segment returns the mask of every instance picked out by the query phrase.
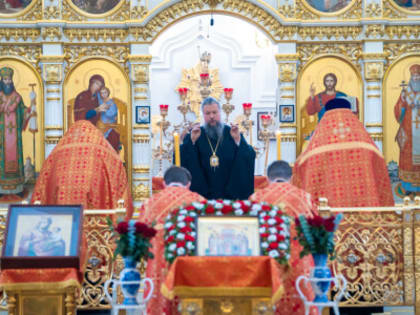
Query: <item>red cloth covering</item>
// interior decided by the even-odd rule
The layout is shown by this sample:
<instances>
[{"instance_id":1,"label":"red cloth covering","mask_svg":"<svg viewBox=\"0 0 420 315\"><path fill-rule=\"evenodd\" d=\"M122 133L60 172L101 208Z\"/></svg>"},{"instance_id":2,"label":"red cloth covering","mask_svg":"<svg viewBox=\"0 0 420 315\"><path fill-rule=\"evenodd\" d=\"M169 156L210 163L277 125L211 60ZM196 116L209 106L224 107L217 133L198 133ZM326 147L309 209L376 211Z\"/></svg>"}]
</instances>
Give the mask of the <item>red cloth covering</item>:
<instances>
[{"instance_id":1,"label":"red cloth covering","mask_svg":"<svg viewBox=\"0 0 420 315\"><path fill-rule=\"evenodd\" d=\"M328 204L333 207L393 206L394 204L390 181L385 161L381 152L376 146L360 121L349 109L335 109L326 112L314 133L306 150L298 158L293 169L293 183L297 186L308 192L317 200L321 197L328 197Z\"/></svg>"},{"instance_id":2,"label":"red cloth covering","mask_svg":"<svg viewBox=\"0 0 420 315\"><path fill-rule=\"evenodd\" d=\"M278 303L277 313L286 315L299 314L304 314L304 305L296 289L295 283L297 278L301 275L308 275L314 266L312 256L306 256L300 259L300 254L302 247L296 239L297 234L294 221L292 221L291 229L290 233L291 247L290 257L289 261L290 267L285 269L281 275L286 289L284 294L281 298ZM285 213L293 217L297 217L300 215L311 216L317 213L317 208L315 203L310 194L288 183L271 183L269 186L256 192L250 196L250 200L256 202L266 202L270 204L279 206L283 205ZM303 285L302 291L309 300L313 300L314 296L313 292L310 286L304 287ZM311 308L311 314L318 314L315 308Z\"/></svg>"},{"instance_id":3,"label":"red cloth covering","mask_svg":"<svg viewBox=\"0 0 420 315\"><path fill-rule=\"evenodd\" d=\"M278 301L284 290L281 274L283 267L278 264L273 258L265 256L253 257L186 257L178 257L172 265L162 287L162 294L169 299L174 299L175 296L182 297L189 297L228 296L249 296L270 297L274 303Z\"/></svg>"},{"instance_id":4,"label":"red cloth covering","mask_svg":"<svg viewBox=\"0 0 420 315\"><path fill-rule=\"evenodd\" d=\"M168 187L158 193L152 195L141 207L140 212L139 220L149 223L156 222L155 228L158 234L151 240L152 248L152 252L154 255L154 259L148 261L145 275L153 280L156 290L151 299L147 305L148 314L169 314L171 306L162 296L159 291L168 271L169 266L164 257L165 248L164 245L164 225L166 217L169 213L177 207L182 205L191 203L195 201L199 202L205 200L202 196L187 189L182 187Z\"/></svg>"},{"instance_id":5,"label":"red cloth covering","mask_svg":"<svg viewBox=\"0 0 420 315\"><path fill-rule=\"evenodd\" d=\"M82 204L85 209L117 209L119 199L124 199L127 210L127 217L131 218L133 210L132 199L129 184L123 163L118 155L100 131L88 121L81 120L74 123L57 145L43 164L40 174L35 186L31 202L39 200L43 204Z\"/></svg>"},{"instance_id":6,"label":"red cloth covering","mask_svg":"<svg viewBox=\"0 0 420 315\"><path fill-rule=\"evenodd\" d=\"M265 187L268 186L268 181L266 177L264 176L255 176L254 179L254 190L256 191ZM161 177L153 177L152 180L152 189L153 193L159 192L160 191L164 189L163 180L163 178Z\"/></svg>"}]
</instances>

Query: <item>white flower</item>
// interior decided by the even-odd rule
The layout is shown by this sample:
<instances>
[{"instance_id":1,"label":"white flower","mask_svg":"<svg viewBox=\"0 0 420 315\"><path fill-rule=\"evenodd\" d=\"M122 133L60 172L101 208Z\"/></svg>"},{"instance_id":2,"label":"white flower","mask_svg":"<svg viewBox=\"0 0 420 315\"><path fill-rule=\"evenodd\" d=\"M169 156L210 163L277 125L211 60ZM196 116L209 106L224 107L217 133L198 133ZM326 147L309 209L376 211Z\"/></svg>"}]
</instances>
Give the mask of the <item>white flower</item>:
<instances>
[{"instance_id":1,"label":"white flower","mask_svg":"<svg viewBox=\"0 0 420 315\"><path fill-rule=\"evenodd\" d=\"M181 256L182 255L184 255L186 251L185 252L185 248L181 247L179 248L177 248L177 254Z\"/></svg>"},{"instance_id":2,"label":"white flower","mask_svg":"<svg viewBox=\"0 0 420 315\"><path fill-rule=\"evenodd\" d=\"M285 256L286 260L289 260L290 259L290 255L288 252Z\"/></svg>"},{"instance_id":3,"label":"white flower","mask_svg":"<svg viewBox=\"0 0 420 315\"><path fill-rule=\"evenodd\" d=\"M256 210L252 210L248 213L252 216L256 216L258 213L258 211Z\"/></svg>"},{"instance_id":4,"label":"white flower","mask_svg":"<svg viewBox=\"0 0 420 315\"><path fill-rule=\"evenodd\" d=\"M175 230L171 230L170 232L169 230L169 235L173 235L177 233L177 231Z\"/></svg>"},{"instance_id":5,"label":"white flower","mask_svg":"<svg viewBox=\"0 0 420 315\"><path fill-rule=\"evenodd\" d=\"M198 202L193 202L192 204L195 208L200 210L204 208L204 205Z\"/></svg>"},{"instance_id":6,"label":"white flower","mask_svg":"<svg viewBox=\"0 0 420 315\"><path fill-rule=\"evenodd\" d=\"M245 200L243 201L245 205L250 206L251 205L251 201L247 200Z\"/></svg>"},{"instance_id":7,"label":"white flower","mask_svg":"<svg viewBox=\"0 0 420 315\"><path fill-rule=\"evenodd\" d=\"M290 236L289 235L289 232L286 230L282 230L277 233L283 236L286 237Z\"/></svg>"},{"instance_id":8,"label":"white flower","mask_svg":"<svg viewBox=\"0 0 420 315\"><path fill-rule=\"evenodd\" d=\"M179 217L178 215L177 221L182 221L186 218L185 217L184 215L180 215Z\"/></svg>"},{"instance_id":9,"label":"white flower","mask_svg":"<svg viewBox=\"0 0 420 315\"><path fill-rule=\"evenodd\" d=\"M265 220L262 218L259 219L260 224L265 224Z\"/></svg>"},{"instance_id":10,"label":"white flower","mask_svg":"<svg viewBox=\"0 0 420 315\"><path fill-rule=\"evenodd\" d=\"M168 258L172 258L175 256L171 253L168 253L167 256Z\"/></svg>"},{"instance_id":11,"label":"white flower","mask_svg":"<svg viewBox=\"0 0 420 315\"><path fill-rule=\"evenodd\" d=\"M183 209L179 211L179 214L184 215L188 213L188 211L184 209Z\"/></svg>"},{"instance_id":12,"label":"white flower","mask_svg":"<svg viewBox=\"0 0 420 315\"><path fill-rule=\"evenodd\" d=\"M277 213L277 211L271 210L269 213L269 214L271 217L275 217Z\"/></svg>"},{"instance_id":13,"label":"white flower","mask_svg":"<svg viewBox=\"0 0 420 315\"><path fill-rule=\"evenodd\" d=\"M253 204L251 210L261 211L259 210L261 210L261 205L259 204Z\"/></svg>"},{"instance_id":14,"label":"white flower","mask_svg":"<svg viewBox=\"0 0 420 315\"><path fill-rule=\"evenodd\" d=\"M277 236L273 234L270 234L267 239L269 242L273 242L277 240Z\"/></svg>"},{"instance_id":15,"label":"white flower","mask_svg":"<svg viewBox=\"0 0 420 315\"><path fill-rule=\"evenodd\" d=\"M222 212L221 211L217 211L214 213L218 216L222 216Z\"/></svg>"},{"instance_id":16,"label":"white flower","mask_svg":"<svg viewBox=\"0 0 420 315\"><path fill-rule=\"evenodd\" d=\"M276 220L272 218L271 218L267 221L269 225L275 225L276 224Z\"/></svg>"},{"instance_id":17,"label":"white flower","mask_svg":"<svg viewBox=\"0 0 420 315\"><path fill-rule=\"evenodd\" d=\"M184 240L185 238L185 234L183 233L179 233L176 235L176 239L180 240Z\"/></svg>"},{"instance_id":18,"label":"white flower","mask_svg":"<svg viewBox=\"0 0 420 315\"><path fill-rule=\"evenodd\" d=\"M277 206L273 206L272 209L273 211L274 209L277 213L279 209Z\"/></svg>"},{"instance_id":19,"label":"white flower","mask_svg":"<svg viewBox=\"0 0 420 315\"><path fill-rule=\"evenodd\" d=\"M217 209L222 209L224 207L223 203L216 203L216 205L214 207Z\"/></svg>"},{"instance_id":20,"label":"white flower","mask_svg":"<svg viewBox=\"0 0 420 315\"><path fill-rule=\"evenodd\" d=\"M195 228L195 224L192 222L191 221L190 226L193 230Z\"/></svg>"},{"instance_id":21,"label":"white flower","mask_svg":"<svg viewBox=\"0 0 420 315\"><path fill-rule=\"evenodd\" d=\"M175 251L176 247L176 245L177 244L173 243L169 245L168 250L171 251Z\"/></svg>"},{"instance_id":22,"label":"white flower","mask_svg":"<svg viewBox=\"0 0 420 315\"><path fill-rule=\"evenodd\" d=\"M184 222L178 222L177 227L182 228L186 226L186 223Z\"/></svg>"},{"instance_id":23,"label":"white flower","mask_svg":"<svg viewBox=\"0 0 420 315\"><path fill-rule=\"evenodd\" d=\"M207 204L214 205L217 203L216 200L209 200L208 199Z\"/></svg>"},{"instance_id":24,"label":"white flower","mask_svg":"<svg viewBox=\"0 0 420 315\"><path fill-rule=\"evenodd\" d=\"M261 245L262 248L268 248L268 243L266 242L262 242Z\"/></svg>"},{"instance_id":25,"label":"white flower","mask_svg":"<svg viewBox=\"0 0 420 315\"><path fill-rule=\"evenodd\" d=\"M171 214L169 214L166 216L166 220L169 220L171 218Z\"/></svg>"},{"instance_id":26,"label":"white flower","mask_svg":"<svg viewBox=\"0 0 420 315\"><path fill-rule=\"evenodd\" d=\"M271 227L270 226L269 231L271 234L276 234L277 233L277 229L275 227Z\"/></svg>"},{"instance_id":27,"label":"white flower","mask_svg":"<svg viewBox=\"0 0 420 315\"><path fill-rule=\"evenodd\" d=\"M242 209L238 209L234 211L235 215L243 215L243 210Z\"/></svg>"},{"instance_id":28,"label":"white flower","mask_svg":"<svg viewBox=\"0 0 420 315\"><path fill-rule=\"evenodd\" d=\"M195 238L196 236L196 232L192 231L190 234L191 236Z\"/></svg>"},{"instance_id":29,"label":"white flower","mask_svg":"<svg viewBox=\"0 0 420 315\"><path fill-rule=\"evenodd\" d=\"M279 257L279 255L278 251L274 250L270 250L272 251L269 251L268 255L269 253L269 257L270 256L274 258Z\"/></svg>"},{"instance_id":30,"label":"white flower","mask_svg":"<svg viewBox=\"0 0 420 315\"><path fill-rule=\"evenodd\" d=\"M197 215L197 213L192 211L190 213L189 211L189 216L194 217L198 216Z\"/></svg>"},{"instance_id":31,"label":"white flower","mask_svg":"<svg viewBox=\"0 0 420 315\"><path fill-rule=\"evenodd\" d=\"M187 249L191 250L195 248L194 243L190 241L186 243L186 245Z\"/></svg>"},{"instance_id":32,"label":"white flower","mask_svg":"<svg viewBox=\"0 0 420 315\"><path fill-rule=\"evenodd\" d=\"M288 249L287 248L287 245L283 243L279 243L278 248L284 250Z\"/></svg>"},{"instance_id":33,"label":"white flower","mask_svg":"<svg viewBox=\"0 0 420 315\"><path fill-rule=\"evenodd\" d=\"M267 216L267 212L265 211L263 211L258 214L260 215L258 216L263 217Z\"/></svg>"},{"instance_id":34,"label":"white flower","mask_svg":"<svg viewBox=\"0 0 420 315\"><path fill-rule=\"evenodd\" d=\"M165 222L164 228L166 229L170 228L173 224L172 222L167 222L166 224Z\"/></svg>"},{"instance_id":35,"label":"white flower","mask_svg":"<svg viewBox=\"0 0 420 315\"><path fill-rule=\"evenodd\" d=\"M223 203L227 205L231 204L231 201L229 199L225 199L224 201L223 199Z\"/></svg>"},{"instance_id":36,"label":"white flower","mask_svg":"<svg viewBox=\"0 0 420 315\"><path fill-rule=\"evenodd\" d=\"M265 233L266 232L266 228L265 227L261 227L260 229L259 227L259 232L261 233Z\"/></svg>"},{"instance_id":37,"label":"white flower","mask_svg":"<svg viewBox=\"0 0 420 315\"><path fill-rule=\"evenodd\" d=\"M233 208L241 208L241 204L238 202L236 202L232 204Z\"/></svg>"}]
</instances>

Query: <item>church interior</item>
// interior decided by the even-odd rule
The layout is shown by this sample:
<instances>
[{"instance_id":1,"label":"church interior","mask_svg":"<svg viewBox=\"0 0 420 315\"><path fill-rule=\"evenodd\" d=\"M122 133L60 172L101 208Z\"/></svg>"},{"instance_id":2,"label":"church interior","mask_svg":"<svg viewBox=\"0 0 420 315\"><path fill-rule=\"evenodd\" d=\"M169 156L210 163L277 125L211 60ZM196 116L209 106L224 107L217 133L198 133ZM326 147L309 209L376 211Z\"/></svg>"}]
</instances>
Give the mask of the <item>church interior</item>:
<instances>
[{"instance_id":1,"label":"church interior","mask_svg":"<svg viewBox=\"0 0 420 315\"><path fill-rule=\"evenodd\" d=\"M363 203L361 195L354 194L355 203L343 204L311 191L316 176L291 182L314 196L317 212L323 216L344 214L335 234L335 260L329 263L334 281L341 276L346 284L340 301L342 283L336 283L329 291L328 299L340 307L340 314L420 314L420 128L420 50L420 0L10 0L0 0L0 238L3 256L35 221L13 218L11 209L17 206L26 215L41 215L36 205L48 206L47 213L55 214L54 205L78 205L80 189L61 189L59 185L91 186L93 193L87 197L78 229L83 230L78 238L80 269L42 258L41 266L27 262L13 249L12 260L1 262L0 289L0 314L98 314L113 314L117 299L110 301L107 280L117 278L124 268L122 257L114 257L116 233L107 220L143 220L150 224L146 209L147 202L166 189L165 171L173 165L186 167L192 174L192 190L209 199L247 199L228 194L221 196L194 190L200 180L183 161L191 155L185 151L185 133L195 153L194 126L208 121L202 102L209 97L217 101L221 122L230 127L230 134L239 151L246 144L255 154L250 182L256 194L269 186L267 168L273 161L282 160L291 164L294 181L301 170L310 168L311 154L321 154L322 147L313 149L318 130L332 115L325 110L326 103L335 98L345 99L370 141L370 149L385 164L383 173L369 173L344 166L342 172L358 181L358 176L383 177L389 183L392 202ZM179 302L165 313L147 309L148 314L289 314L280 306L274 307L274 284L270 294L243 295L223 292L210 298L207 293L197 298L188 289L166 293L155 280L154 292L163 300L179 291ZM97 148L87 165L77 160L86 152L64 138L68 132ZM224 160L216 156L219 143L204 140L204 128L199 135L211 149L209 172L215 171ZM91 130L77 121L89 119L100 133L83 138L75 129ZM347 137L352 130L339 123L330 128L337 139ZM152 260L137 265L143 278ZM90 176L99 178L105 172L111 181L85 180ZM71 228L56 227L57 233L73 233ZM116 149L111 154L103 149L104 142ZM127 314L142 314L139 309L126 309ZM328 314L327 308L318 312L312 308L310 314ZM290 286L278 284L286 294ZM156 225L158 237L164 223ZM65 254L44 254L44 256L72 256ZM71 216L71 208L61 213ZM302 308L294 314L305 314Z\"/></svg>"}]
</instances>

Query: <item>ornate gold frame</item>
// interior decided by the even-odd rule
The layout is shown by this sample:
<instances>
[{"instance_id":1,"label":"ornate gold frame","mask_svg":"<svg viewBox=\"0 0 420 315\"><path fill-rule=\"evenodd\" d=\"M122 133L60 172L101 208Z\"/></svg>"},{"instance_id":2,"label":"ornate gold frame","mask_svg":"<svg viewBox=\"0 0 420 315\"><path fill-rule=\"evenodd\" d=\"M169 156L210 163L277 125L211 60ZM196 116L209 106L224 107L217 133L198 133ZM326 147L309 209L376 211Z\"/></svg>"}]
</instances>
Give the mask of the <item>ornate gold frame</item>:
<instances>
[{"instance_id":1,"label":"ornate gold frame","mask_svg":"<svg viewBox=\"0 0 420 315\"><path fill-rule=\"evenodd\" d=\"M388 1L391 6L395 9L406 14L411 15L420 15L420 10L413 11L411 10L406 9L402 7L395 3L395 1L391 0L382 0L384 1Z\"/></svg>"},{"instance_id":2,"label":"ornate gold frame","mask_svg":"<svg viewBox=\"0 0 420 315\"><path fill-rule=\"evenodd\" d=\"M343 8L337 11L333 12L326 12L320 11L314 8L305 0L297 0L300 1L305 8L314 14L318 16L328 17L332 17L337 16L344 13L352 8L355 3L361 0L351 0L349 4Z\"/></svg>"},{"instance_id":3,"label":"ornate gold frame","mask_svg":"<svg viewBox=\"0 0 420 315\"><path fill-rule=\"evenodd\" d=\"M76 6L72 1L73 0L64 0L62 1L66 1L70 8L75 11L79 14L86 17L91 18L104 18L109 16L117 12L123 5L126 0L120 0L120 2L113 8L107 12L99 14L94 14L84 11Z\"/></svg>"},{"instance_id":4,"label":"ornate gold frame","mask_svg":"<svg viewBox=\"0 0 420 315\"><path fill-rule=\"evenodd\" d=\"M42 0L32 0L30 4L28 5L29 6L18 12L9 14L0 13L0 18L10 18L19 17L26 14L33 9L34 6L36 6L37 2L41 2L42 4Z\"/></svg>"},{"instance_id":5,"label":"ornate gold frame","mask_svg":"<svg viewBox=\"0 0 420 315\"><path fill-rule=\"evenodd\" d=\"M94 60L102 60L110 62L116 66L120 70L124 77L127 83L130 84L131 81L127 73L123 67L119 63L113 59L105 56L91 56L82 58L73 64L65 75L63 82L62 96L63 104L63 123L64 133L68 130L67 121L67 105L63 102L67 100L65 93L65 87L70 76L72 72L84 63ZM127 176L131 186L132 186L132 182L130 177L132 172L132 114L132 99L131 86L126 90L128 90L127 113L127 121L128 125L127 128L128 150L127 154L128 158L127 165Z\"/></svg>"}]
</instances>

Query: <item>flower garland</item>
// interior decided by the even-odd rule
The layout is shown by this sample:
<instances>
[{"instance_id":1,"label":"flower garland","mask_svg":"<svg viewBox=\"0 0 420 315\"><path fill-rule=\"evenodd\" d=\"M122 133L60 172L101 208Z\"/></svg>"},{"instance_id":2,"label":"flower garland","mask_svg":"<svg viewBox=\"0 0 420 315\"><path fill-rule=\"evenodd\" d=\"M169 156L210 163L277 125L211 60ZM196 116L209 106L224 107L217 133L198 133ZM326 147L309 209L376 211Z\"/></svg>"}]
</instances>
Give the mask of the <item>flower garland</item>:
<instances>
[{"instance_id":1,"label":"flower garland","mask_svg":"<svg viewBox=\"0 0 420 315\"><path fill-rule=\"evenodd\" d=\"M261 255L274 257L280 264L287 264L290 257L290 228L291 218L283 213L279 207L264 203L255 203L247 200L243 201L221 200L208 200L210 201L196 202L182 206L172 211L166 218L164 226L165 232L165 258L170 264L179 256L194 256L196 245L196 218L199 216L258 216L259 220L259 227L261 251Z\"/></svg>"}]
</instances>

